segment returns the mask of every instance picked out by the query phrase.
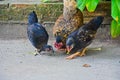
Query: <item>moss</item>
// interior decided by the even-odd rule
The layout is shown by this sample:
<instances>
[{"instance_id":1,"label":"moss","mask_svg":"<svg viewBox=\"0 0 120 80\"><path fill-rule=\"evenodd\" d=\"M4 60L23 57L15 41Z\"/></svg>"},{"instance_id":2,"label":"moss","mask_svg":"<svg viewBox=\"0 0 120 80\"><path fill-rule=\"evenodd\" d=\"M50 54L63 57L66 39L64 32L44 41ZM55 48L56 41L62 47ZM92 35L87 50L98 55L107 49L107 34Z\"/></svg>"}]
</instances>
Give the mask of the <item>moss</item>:
<instances>
[{"instance_id":1,"label":"moss","mask_svg":"<svg viewBox=\"0 0 120 80\"><path fill-rule=\"evenodd\" d=\"M11 4L8 8L8 5L7 4L3 5L0 5L0 16L3 16L1 17L0 18L0 20L4 20L2 21L7 20L12 20L14 21L19 20L17 21L22 20L20 21L24 20L22 21L27 21L27 17L29 13L33 11L33 10L37 12L38 18L42 21L46 20L48 21L52 20L50 21L54 21L56 20L56 16L57 17L63 12L61 11L63 7L63 4L54 4L50 3L52 4L48 4L44 3L46 4L42 3L44 4Z\"/></svg>"},{"instance_id":2,"label":"moss","mask_svg":"<svg viewBox=\"0 0 120 80\"><path fill-rule=\"evenodd\" d=\"M37 5L37 9L36 7L37 11L37 14L41 16L38 18L42 19L43 22L44 20L47 21L45 20L50 21L55 21L56 20L56 16L57 18L61 13L61 11L60 11L63 5L59 4L41 4ZM60 6L61 6L61 7L60 8Z\"/></svg>"},{"instance_id":3,"label":"moss","mask_svg":"<svg viewBox=\"0 0 120 80\"><path fill-rule=\"evenodd\" d=\"M0 21L7 21L11 20L16 21L27 21L28 14L33 11L33 10L37 12L38 18L40 22L45 22L50 21L48 22L52 21L51 22L57 21L55 20L62 14L63 10L63 4L61 3L43 3L41 4L11 4L9 7L9 4L0 4ZM109 2L105 3L103 2L99 4L95 12L91 13L85 10L84 11L83 13L85 18L88 17L100 15L102 15L110 17L111 7L111 3Z\"/></svg>"},{"instance_id":4,"label":"moss","mask_svg":"<svg viewBox=\"0 0 120 80\"><path fill-rule=\"evenodd\" d=\"M0 9L7 9L9 6L9 4L0 4Z\"/></svg>"},{"instance_id":5,"label":"moss","mask_svg":"<svg viewBox=\"0 0 120 80\"><path fill-rule=\"evenodd\" d=\"M7 9L0 9L0 20L3 21L7 21L8 19L8 15L9 13Z\"/></svg>"}]
</instances>

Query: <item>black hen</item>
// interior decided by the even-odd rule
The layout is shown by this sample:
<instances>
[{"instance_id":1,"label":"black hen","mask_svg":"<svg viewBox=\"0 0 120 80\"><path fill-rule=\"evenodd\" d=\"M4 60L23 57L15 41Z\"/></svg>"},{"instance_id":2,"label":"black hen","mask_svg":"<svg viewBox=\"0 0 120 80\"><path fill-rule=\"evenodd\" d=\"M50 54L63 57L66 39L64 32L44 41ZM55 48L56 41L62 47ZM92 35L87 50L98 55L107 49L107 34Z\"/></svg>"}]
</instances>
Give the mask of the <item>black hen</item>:
<instances>
[{"instance_id":1,"label":"black hen","mask_svg":"<svg viewBox=\"0 0 120 80\"><path fill-rule=\"evenodd\" d=\"M38 23L38 19L36 14L34 10L33 12L31 12L28 16L28 24L27 31L28 37L33 46L36 48L39 53L42 51L53 51L53 50L52 46L48 45L47 45L49 37L49 36L46 30L42 25Z\"/></svg>"},{"instance_id":2,"label":"black hen","mask_svg":"<svg viewBox=\"0 0 120 80\"><path fill-rule=\"evenodd\" d=\"M84 25L70 34L67 39L66 42L66 46L68 53L72 53L72 55L68 56L67 59L71 59L74 58L79 55L80 56L81 56L85 55L85 51L87 46L90 44L91 44L92 41L95 37L95 35L97 31L100 26L100 25L103 21L104 18L102 16L98 16L98 17L93 18L90 22Z\"/></svg>"}]
</instances>

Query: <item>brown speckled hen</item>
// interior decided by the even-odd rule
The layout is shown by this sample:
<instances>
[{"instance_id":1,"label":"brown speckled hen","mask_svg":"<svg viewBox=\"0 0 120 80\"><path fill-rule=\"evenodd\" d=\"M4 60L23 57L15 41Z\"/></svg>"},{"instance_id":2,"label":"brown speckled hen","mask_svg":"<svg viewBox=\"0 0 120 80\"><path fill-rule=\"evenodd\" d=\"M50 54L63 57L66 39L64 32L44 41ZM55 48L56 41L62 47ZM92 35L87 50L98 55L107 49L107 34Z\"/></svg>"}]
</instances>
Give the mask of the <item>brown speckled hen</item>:
<instances>
[{"instance_id":1,"label":"brown speckled hen","mask_svg":"<svg viewBox=\"0 0 120 80\"><path fill-rule=\"evenodd\" d=\"M54 47L58 49L59 50L67 48L65 47L66 43L66 39L69 34L80 27L82 24L83 26L83 16L82 12L78 9L77 8L75 0L64 0L64 3L63 14L61 15L60 16L56 21L54 26L53 27L53 35L55 36L56 40L54 44Z\"/></svg>"}]
</instances>

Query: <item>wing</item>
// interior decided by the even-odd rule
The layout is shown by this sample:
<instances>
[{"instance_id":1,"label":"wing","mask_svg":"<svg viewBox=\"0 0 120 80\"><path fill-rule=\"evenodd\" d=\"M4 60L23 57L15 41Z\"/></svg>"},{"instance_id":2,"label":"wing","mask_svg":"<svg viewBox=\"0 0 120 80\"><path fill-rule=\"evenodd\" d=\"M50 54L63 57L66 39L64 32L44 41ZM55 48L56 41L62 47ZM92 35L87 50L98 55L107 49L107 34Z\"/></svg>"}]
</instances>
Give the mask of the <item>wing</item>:
<instances>
[{"instance_id":1,"label":"wing","mask_svg":"<svg viewBox=\"0 0 120 80\"><path fill-rule=\"evenodd\" d=\"M28 36L29 39L33 46L37 48L41 48L43 45L47 44L48 40L49 37L47 32L44 27L43 27L39 24L34 24L30 26L29 26L27 30Z\"/></svg>"},{"instance_id":2,"label":"wing","mask_svg":"<svg viewBox=\"0 0 120 80\"><path fill-rule=\"evenodd\" d=\"M91 43L95 36L95 32L91 30L88 30L84 29L84 26L80 28L77 33L76 38L77 42L79 43L79 47L82 48L87 47L90 43L91 45Z\"/></svg>"},{"instance_id":3,"label":"wing","mask_svg":"<svg viewBox=\"0 0 120 80\"><path fill-rule=\"evenodd\" d=\"M93 32L91 31L84 30L83 26L84 27L83 25L82 27L75 31L71 33L68 37L73 37L75 44L74 48L72 49L70 53L74 53L75 52L80 51L84 48L88 46L90 43L91 45L91 43L94 38Z\"/></svg>"}]
</instances>

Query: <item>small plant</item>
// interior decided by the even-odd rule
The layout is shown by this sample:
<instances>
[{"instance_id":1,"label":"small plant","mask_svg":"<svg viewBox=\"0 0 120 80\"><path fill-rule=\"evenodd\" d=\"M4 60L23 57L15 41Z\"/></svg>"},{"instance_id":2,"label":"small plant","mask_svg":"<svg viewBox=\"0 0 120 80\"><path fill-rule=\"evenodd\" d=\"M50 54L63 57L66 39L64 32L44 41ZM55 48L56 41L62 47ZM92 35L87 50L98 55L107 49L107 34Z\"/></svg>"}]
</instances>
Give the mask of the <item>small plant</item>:
<instances>
[{"instance_id":1,"label":"small plant","mask_svg":"<svg viewBox=\"0 0 120 80\"><path fill-rule=\"evenodd\" d=\"M82 11L83 11L85 7L86 7L89 12L94 12L96 8L98 3L99 3L99 0L77 0L77 7Z\"/></svg>"},{"instance_id":2,"label":"small plant","mask_svg":"<svg viewBox=\"0 0 120 80\"><path fill-rule=\"evenodd\" d=\"M113 19L111 23L111 32L110 30L112 38L115 38L119 36L120 34L120 0L111 0L111 15ZM86 7L89 12L94 12L96 8L98 3L99 3L99 0L77 0L77 7L82 11L83 11L85 7Z\"/></svg>"},{"instance_id":3,"label":"small plant","mask_svg":"<svg viewBox=\"0 0 120 80\"><path fill-rule=\"evenodd\" d=\"M113 38L115 38L120 35L120 0L112 0L111 3L112 7L111 5L111 15L113 19L111 23L111 34Z\"/></svg>"}]
</instances>

